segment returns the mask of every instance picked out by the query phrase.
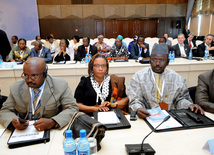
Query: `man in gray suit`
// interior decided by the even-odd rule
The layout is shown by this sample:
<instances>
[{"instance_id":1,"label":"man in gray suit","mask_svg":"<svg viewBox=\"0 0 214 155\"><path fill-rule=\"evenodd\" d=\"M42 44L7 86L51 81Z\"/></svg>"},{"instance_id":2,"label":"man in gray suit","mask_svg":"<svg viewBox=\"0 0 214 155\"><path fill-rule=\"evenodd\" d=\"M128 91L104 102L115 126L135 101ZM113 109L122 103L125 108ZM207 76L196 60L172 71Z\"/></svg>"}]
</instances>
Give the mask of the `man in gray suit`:
<instances>
[{"instance_id":1,"label":"man in gray suit","mask_svg":"<svg viewBox=\"0 0 214 155\"><path fill-rule=\"evenodd\" d=\"M188 57L189 55L190 50L190 46L186 44L184 44L185 38L184 34L179 34L177 38L178 42L178 44L177 44L173 46L172 46L171 50L174 50L175 52L175 57Z\"/></svg>"},{"instance_id":2,"label":"man in gray suit","mask_svg":"<svg viewBox=\"0 0 214 155\"><path fill-rule=\"evenodd\" d=\"M78 107L69 87L66 81L62 79L52 77L47 74L48 69L45 62L42 58L34 57L36 58L29 58L25 63L23 67L23 72L21 77L25 80L18 81L11 86L10 93L1 110L0 111L0 123L4 125L8 129L12 129L14 128L22 130L26 128L29 124L29 120L37 120L33 125L37 130L42 131L46 129L57 128L61 128L65 126L70 120L73 114L78 111ZM18 118L26 119L28 122L21 124Z\"/></svg>"},{"instance_id":3,"label":"man in gray suit","mask_svg":"<svg viewBox=\"0 0 214 155\"><path fill-rule=\"evenodd\" d=\"M195 99L196 104L200 105L204 110L209 112L214 113L214 92L213 94L214 88L214 70L212 70L205 73L199 75L198 78L198 85L196 90Z\"/></svg>"},{"instance_id":4,"label":"man in gray suit","mask_svg":"<svg viewBox=\"0 0 214 155\"><path fill-rule=\"evenodd\" d=\"M172 46L172 42L168 39L168 33L165 33L164 36L166 39L166 44L170 46L171 47Z\"/></svg>"},{"instance_id":5,"label":"man in gray suit","mask_svg":"<svg viewBox=\"0 0 214 155\"><path fill-rule=\"evenodd\" d=\"M51 62L52 62L52 59L50 49L42 46L42 42L40 41L35 41L34 44L34 48L31 49L31 57L39 57L43 58L46 63Z\"/></svg>"}]
</instances>

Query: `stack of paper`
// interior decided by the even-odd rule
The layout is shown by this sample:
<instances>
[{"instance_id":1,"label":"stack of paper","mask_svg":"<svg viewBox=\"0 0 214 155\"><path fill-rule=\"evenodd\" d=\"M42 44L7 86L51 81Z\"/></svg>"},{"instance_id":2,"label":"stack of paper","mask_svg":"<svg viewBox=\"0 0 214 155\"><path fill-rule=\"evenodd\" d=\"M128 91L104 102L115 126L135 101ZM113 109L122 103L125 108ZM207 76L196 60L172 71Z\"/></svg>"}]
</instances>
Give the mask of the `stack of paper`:
<instances>
[{"instance_id":1,"label":"stack of paper","mask_svg":"<svg viewBox=\"0 0 214 155\"><path fill-rule=\"evenodd\" d=\"M105 112L98 112L98 121L103 124L116 124L120 123L120 121L117 116L115 112L113 111L109 111Z\"/></svg>"}]
</instances>

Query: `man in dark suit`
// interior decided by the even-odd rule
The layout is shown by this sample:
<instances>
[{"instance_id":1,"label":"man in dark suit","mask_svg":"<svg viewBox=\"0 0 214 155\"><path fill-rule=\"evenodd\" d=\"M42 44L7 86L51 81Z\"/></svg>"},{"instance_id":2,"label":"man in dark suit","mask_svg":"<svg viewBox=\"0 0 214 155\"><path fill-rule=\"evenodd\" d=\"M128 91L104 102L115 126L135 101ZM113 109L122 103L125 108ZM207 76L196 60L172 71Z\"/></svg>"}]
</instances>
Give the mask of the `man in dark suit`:
<instances>
[{"instance_id":1,"label":"man in dark suit","mask_svg":"<svg viewBox=\"0 0 214 155\"><path fill-rule=\"evenodd\" d=\"M130 51L131 55L131 58L134 59L139 59L146 58L150 57L149 46L150 45L144 42L144 37L141 35L140 35L137 40L137 42L132 44L131 47L131 53Z\"/></svg>"},{"instance_id":2,"label":"man in dark suit","mask_svg":"<svg viewBox=\"0 0 214 155\"><path fill-rule=\"evenodd\" d=\"M39 57L43 58L46 63L51 62L52 62L52 59L50 49L42 46L42 42L40 41L35 41L34 44L34 48L31 49L31 57Z\"/></svg>"},{"instance_id":3,"label":"man in dark suit","mask_svg":"<svg viewBox=\"0 0 214 155\"><path fill-rule=\"evenodd\" d=\"M0 30L0 49L1 47L0 53L1 57L2 55L3 61L6 61L6 58L9 53L10 53L11 47L9 41L7 37L7 34L2 30Z\"/></svg>"},{"instance_id":4,"label":"man in dark suit","mask_svg":"<svg viewBox=\"0 0 214 155\"><path fill-rule=\"evenodd\" d=\"M210 55L211 54L213 57L214 55L214 48L213 39L213 35L212 34L208 34L206 37L206 38L205 42L199 45L198 44L197 53L199 57L204 57L205 53L205 50L208 49Z\"/></svg>"},{"instance_id":5,"label":"man in dark suit","mask_svg":"<svg viewBox=\"0 0 214 155\"><path fill-rule=\"evenodd\" d=\"M184 40L185 40L184 34L179 34L177 38L178 42L176 45L172 46L173 47L170 49L175 51L175 57L185 57L189 56L189 53L190 49L189 45L184 44Z\"/></svg>"},{"instance_id":6,"label":"man in dark suit","mask_svg":"<svg viewBox=\"0 0 214 155\"><path fill-rule=\"evenodd\" d=\"M95 46L93 46L89 44L90 42L90 38L88 37L84 37L83 40L83 45L79 46L77 51L77 55L75 59L75 60L80 61L84 58L85 58L86 54L91 54L91 56L95 55L97 52L97 47Z\"/></svg>"},{"instance_id":7,"label":"man in dark suit","mask_svg":"<svg viewBox=\"0 0 214 155\"><path fill-rule=\"evenodd\" d=\"M189 34L190 34L190 30L188 29L188 25L186 25L185 30L184 28L183 33L186 39L187 39Z\"/></svg>"},{"instance_id":8,"label":"man in dark suit","mask_svg":"<svg viewBox=\"0 0 214 155\"><path fill-rule=\"evenodd\" d=\"M184 41L184 45L185 44L190 46L190 49L192 49L193 56L197 56L197 51L196 40L192 39L194 38L194 34L192 33L191 32L188 36L188 38Z\"/></svg>"}]
</instances>

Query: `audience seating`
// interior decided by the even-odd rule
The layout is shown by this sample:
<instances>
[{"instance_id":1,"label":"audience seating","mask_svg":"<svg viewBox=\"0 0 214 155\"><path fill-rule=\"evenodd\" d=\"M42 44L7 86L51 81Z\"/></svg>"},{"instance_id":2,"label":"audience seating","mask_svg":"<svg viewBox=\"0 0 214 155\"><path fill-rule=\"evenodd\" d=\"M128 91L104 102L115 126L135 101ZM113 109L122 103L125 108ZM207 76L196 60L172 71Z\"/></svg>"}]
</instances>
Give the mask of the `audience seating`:
<instances>
[{"instance_id":1,"label":"audience seating","mask_svg":"<svg viewBox=\"0 0 214 155\"><path fill-rule=\"evenodd\" d=\"M150 51L151 53L151 50L154 44L157 43L158 43L159 39L160 38L155 37L151 38L152 37L147 37L146 39L145 37L145 42L149 44ZM115 38L109 38L111 39L106 38L105 37L103 41L107 44L112 47L115 41ZM123 41L124 42L127 44L127 47L132 40L133 42L133 39L131 38L124 38ZM178 43L177 38L174 39L170 37L168 39L172 42L172 46ZM32 42L36 40L28 40L27 43L27 45L30 49L34 47L34 45L31 45ZM94 38L96 39L90 39L90 44L93 45L94 43L98 42L98 38ZM203 41L200 40L196 40L196 44L197 46L203 42ZM73 42L73 40L72 39L70 41L69 39L70 46ZM44 39L40 40L44 43L45 41ZM55 39L59 42L61 40L59 39ZM80 42L82 42L82 39L80 39Z\"/></svg>"}]
</instances>

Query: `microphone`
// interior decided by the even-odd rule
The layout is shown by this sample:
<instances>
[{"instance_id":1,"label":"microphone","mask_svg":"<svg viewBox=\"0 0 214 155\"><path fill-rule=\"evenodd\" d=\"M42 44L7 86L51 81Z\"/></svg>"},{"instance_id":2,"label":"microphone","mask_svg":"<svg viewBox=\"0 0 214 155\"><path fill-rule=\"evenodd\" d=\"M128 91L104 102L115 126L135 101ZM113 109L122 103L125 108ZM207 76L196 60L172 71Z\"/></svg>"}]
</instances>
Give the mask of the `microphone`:
<instances>
[{"instance_id":1,"label":"microphone","mask_svg":"<svg viewBox=\"0 0 214 155\"><path fill-rule=\"evenodd\" d=\"M155 150L148 144L144 144L145 139L153 132L161 125L165 122L170 118L170 115L169 115L167 116L166 116L162 122L156 127L143 139L141 144L125 144L127 151L129 154L130 155L153 155L155 154Z\"/></svg>"},{"instance_id":2,"label":"microphone","mask_svg":"<svg viewBox=\"0 0 214 155\"><path fill-rule=\"evenodd\" d=\"M165 122L170 118L170 115L169 115L167 116L166 116L162 122L148 134L143 140L141 146L141 150L140 151L141 153L145 153L146 149L145 151L143 147L145 139L153 132L161 125Z\"/></svg>"}]
</instances>

